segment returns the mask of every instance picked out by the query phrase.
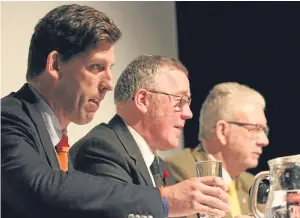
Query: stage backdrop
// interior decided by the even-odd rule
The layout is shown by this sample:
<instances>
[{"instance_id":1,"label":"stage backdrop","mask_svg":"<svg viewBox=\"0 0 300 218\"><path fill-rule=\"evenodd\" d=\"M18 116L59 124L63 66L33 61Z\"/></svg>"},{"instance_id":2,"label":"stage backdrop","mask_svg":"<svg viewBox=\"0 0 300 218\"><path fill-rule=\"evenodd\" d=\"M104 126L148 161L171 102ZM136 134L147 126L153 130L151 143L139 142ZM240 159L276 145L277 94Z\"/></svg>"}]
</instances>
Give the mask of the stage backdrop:
<instances>
[{"instance_id":1,"label":"stage backdrop","mask_svg":"<svg viewBox=\"0 0 300 218\"><path fill-rule=\"evenodd\" d=\"M192 99L191 107L194 117L186 123L184 136L186 147L195 147L198 143L199 111L210 89L216 84L221 82L236 81L250 86L263 94L267 103L266 114L271 131L269 136L270 144L265 148L258 167L250 171L254 173L268 169L267 160L282 156L300 154L299 137L299 103L300 93L298 76L300 71L299 67L300 53L300 2L252 2L248 1L238 2L183 2L176 2L177 7L178 39L179 57L190 71Z\"/></svg>"},{"instance_id":2,"label":"stage backdrop","mask_svg":"<svg viewBox=\"0 0 300 218\"><path fill-rule=\"evenodd\" d=\"M175 6L174 2L69 2L1 2L1 9L1 97L19 89L25 81L29 43L36 23L49 11L59 5L72 3L88 5L106 13L113 19L123 32L123 36L116 46L116 64L113 70L114 81L116 81L124 68L130 61L139 55L144 53L155 54L177 57L177 41L175 11ZM113 92L107 93L107 95L93 121L87 125L81 126L71 124L68 129L71 144L72 144L87 133L93 127L101 122L106 122L110 120L115 113L115 109L113 99ZM166 153L161 156L170 154Z\"/></svg>"}]
</instances>

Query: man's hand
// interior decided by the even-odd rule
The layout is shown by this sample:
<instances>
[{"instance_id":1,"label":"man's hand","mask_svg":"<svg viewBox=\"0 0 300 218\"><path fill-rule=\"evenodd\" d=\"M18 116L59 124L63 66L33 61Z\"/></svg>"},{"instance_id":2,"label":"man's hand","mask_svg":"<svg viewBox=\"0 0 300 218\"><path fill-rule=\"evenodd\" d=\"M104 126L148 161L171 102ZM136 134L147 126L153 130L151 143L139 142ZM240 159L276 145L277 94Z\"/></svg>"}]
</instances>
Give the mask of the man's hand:
<instances>
[{"instance_id":1,"label":"man's hand","mask_svg":"<svg viewBox=\"0 0 300 218\"><path fill-rule=\"evenodd\" d=\"M185 216L197 213L214 215L220 217L226 216L225 213L229 211L229 207L228 203L229 201L227 193L227 186L221 178L217 177L194 177L172 186L165 187L161 189L162 195L164 197L168 200L169 208L169 217Z\"/></svg>"}]
</instances>

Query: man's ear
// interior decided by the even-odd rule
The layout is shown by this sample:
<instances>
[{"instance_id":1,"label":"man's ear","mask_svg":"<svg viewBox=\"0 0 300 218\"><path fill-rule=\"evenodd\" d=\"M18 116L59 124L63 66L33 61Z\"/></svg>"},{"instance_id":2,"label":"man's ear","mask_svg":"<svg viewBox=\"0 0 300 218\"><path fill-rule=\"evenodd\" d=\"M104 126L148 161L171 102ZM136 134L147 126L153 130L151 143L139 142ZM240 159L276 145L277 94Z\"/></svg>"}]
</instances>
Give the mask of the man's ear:
<instances>
[{"instance_id":1,"label":"man's ear","mask_svg":"<svg viewBox=\"0 0 300 218\"><path fill-rule=\"evenodd\" d=\"M59 70L59 64L60 62L59 57L59 53L57 51L53 51L48 54L46 65L46 72L54 79L58 79L60 75Z\"/></svg>"},{"instance_id":2,"label":"man's ear","mask_svg":"<svg viewBox=\"0 0 300 218\"><path fill-rule=\"evenodd\" d=\"M219 120L215 125L215 130L217 138L220 142L222 145L226 145L227 143L227 137L229 130L229 126L227 122L223 120Z\"/></svg>"},{"instance_id":3,"label":"man's ear","mask_svg":"<svg viewBox=\"0 0 300 218\"><path fill-rule=\"evenodd\" d=\"M143 113L147 113L149 109L150 108L148 108L150 104L149 100L150 100L149 98L150 96L148 92L144 89L142 89L138 90L135 94L134 99L133 99L135 103L137 108Z\"/></svg>"}]
</instances>

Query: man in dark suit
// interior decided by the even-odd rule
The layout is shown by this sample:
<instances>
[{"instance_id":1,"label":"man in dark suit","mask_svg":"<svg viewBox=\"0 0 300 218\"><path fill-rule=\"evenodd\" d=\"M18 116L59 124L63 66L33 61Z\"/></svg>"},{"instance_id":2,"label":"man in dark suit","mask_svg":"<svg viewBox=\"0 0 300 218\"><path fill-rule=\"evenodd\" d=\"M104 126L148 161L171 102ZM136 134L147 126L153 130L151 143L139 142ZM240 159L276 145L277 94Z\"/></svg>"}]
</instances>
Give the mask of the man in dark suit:
<instances>
[{"instance_id":1,"label":"man in dark suit","mask_svg":"<svg viewBox=\"0 0 300 218\"><path fill-rule=\"evenodd\" d=\"M158 186L169 185L168 182L171 178L165 168L159 172L158 162L163 163L156 155L156 150L169 150L175 148L179 145L180 136L186 120L193 116L189 106L191 101L188 77L188 70L177 60L172 58L154 55L141 55L131 62L122 73L115 88L115 99L117 114L108 124L100 124L93 129L83 138L73 145L71 152L72 159L76 169L84 172L103 177L112 178L123 183L132 183L137 185ZM208 177L206 178L192 178L175 185L170 189L162 189L162 195L171 194L174 202L182 202L180 207L190 207L190 201L181 201L189 194L194 192L187 187L193 183L198 185L196 190L198 193L195 199L198 206L197 212L224 216L227 209L227 195L223 188L223 181L216 177ZM178 210L175 216L187 215ZM212 188L214 180L219 184ZM182 186L186 191L180 192Z\"/></svg>"},{"instance_id":2,"label":"man in dark suit","mask_svg":"<svg viewBox=\"0 0 300 218\"><path fill-rule=\"evenodd\" d=\"M115 60L113 47L121 35L120 31L111 20L103 13L89 7L77 5L63 5L52 10L36 24L29 49L28 68L26 77L28 82L19 90L1 99L1 210L3 218L21 218L96 217L133 217L137 214L161 218L169 212L170 216L180 210L184 213L190 213L198 209L197 205L189 208L181 206L181 201L173 201L170 194L165 190L163 197L158 188L121 183L111 179L94 176L73 170L72 164L68 159L67 127L72 122L78 124L85 124L91 121L106 93L113 89L111 68ZM192 195L188 194L182 201L193 202L187 199ZM166 200L170 203L168 207L163 207ZM192 189L197 186L191 183L188 188ZM183 188L177 190L183 192Z\"/></svg>"}]
</instances>

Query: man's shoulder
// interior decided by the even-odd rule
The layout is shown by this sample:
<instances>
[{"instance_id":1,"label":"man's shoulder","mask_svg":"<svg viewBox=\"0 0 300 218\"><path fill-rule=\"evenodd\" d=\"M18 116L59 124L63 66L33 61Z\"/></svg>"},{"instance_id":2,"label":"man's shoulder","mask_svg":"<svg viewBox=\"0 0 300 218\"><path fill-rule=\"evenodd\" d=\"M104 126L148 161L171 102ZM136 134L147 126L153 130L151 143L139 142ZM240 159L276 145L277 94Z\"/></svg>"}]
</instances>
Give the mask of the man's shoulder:
<instances>
[{"instance_id":1,"label":"man's shoulder","mask_svg":"<svg viewBox=\"0 0 300 218\"><path fill-rule=\"evenodd\" d=\"M111 125L111 121L115 118L112 119L107 123L104 122L99 124L94 127L84 136L75 143L73 145L70 151L72 156L73 156L80 152L89 152L91 149L98 152L104 152L117 153L124 153L124 149L122 145L122 142L119 135L118 131L116 130L116 126Z\"/></svg>"},{"instance_id":2,"label":"man's shoulder","mask_svg":"<svg viewBox=\"0 0 300 218\"><path fill-rule=\"evenodd\" d=\"M248 191L251 186L252 186L254 179L254 175L248 172L245 171L243 172L237 177L237 181L242 184L244 188Z\"/></svg>"},{"instance_id":3,"label":"man's shoulder","mask_svg":"<svg viewBox=\"0 0 300 218\"><path fill-rule=\"evenodd\" d=\"M183 161L187 159L188 158L192 158L193 160L192 151L190 148L186 148L182 150L177 152L171 156L165 158L164 161L167 163L177 163L182 160Z\"/></svg>"},{"instance_id":4,"label":"man's shoulder","mask_svg":"<svg viewBox=\"0 0 300 218\"><path fill-rule=\"evenodd\" d=\"M239 179L240 178L244 180L250 181L251 179L253 182L254 178L254 175L248 172L245 171L243 172L239 175Z\"/></svg>"},{"instance_id":5,"label":"man's shoulder","mask_svg":"<svg viewBox=\"0 0 300 218\"><path fill-rule=\"evenodd\" d=\"M29 111L28 105L24 104L24 103L23 99L18 97L15 92L13 92L8 95L2 98L1 101L1 115L2 125L6 125L7 124L12 125L11 121L14 120L20 124L23 124L28 123L25 125L29 125L29 123L32 123L31 117Z\"/></svg>"},{"instance_id":6,"label":"man's shoulder","mask_svg":"<svg viewBox=\"0 0 300 218\"><path fill-rule=\"evenodd\" d=\"M119 122L117 122L116 116L112 118L108 123L104 122L101 123L92 128L83 138L105 138L118 137L118 133L117 133L116 129L123 125L123 123Z\"/></svg>"},{"instance_id":7,"label":"man's shoulder","mask_svg":"<svg viewBox=\"0 0 300 218\"><path fill-rule=\"evenodd\" d=\"M23 112L25 108L23 104L24 104L24 102L32 103L33 102L30 102L34 100L34 97L30 91L29 86L28 84L24 84L17 92L12 92L2 98L1 99L1 112L5 112L17 114L15 113L19 112ZM31 101L27 101L30 100L32 100Z\"/></svg>"},{"instance_id":8,"label":"man's shoulder","mask_svg":"<svg viewBox=\"0 0 300 218\"><path fill-rule=\"evenodd\" d=\"M86 137L97 136L102 138L114 134L114 131L110 125L104 122L102 122L91 129L86 136Z\"/></svg>"},{"instance_id":9,"label":"man's shoulder","mask_svg":"<svg viewBox=\"0 0 300 218\"><path fill-rule=\"evenodd\" d=\"M105 144L112 144L109 142L113 142L117 137L116 134L110 126L106 123L100 123L94 127L84 136L71 147L74 148L78 146L82 146L88 144L96 144L101 143L102 147L104 143Z\"/></svg>"},{"instance_id":10,"label":"man's shoulder","mask_svg":"<svg viewBox=\"0 0 300 218\"><path fill-rule=\"evenodd\" d=\"M1 111L2 111L12 112L12 110L21 110L22 108L22 101L19 99L15 97L15 92L13 92L8 95L2 98L1 99Z\"/></svg>"},{"instance_id":11,"label":"man's shoulder","mask_svg":"<svg viewBox=\"0 0 300 218\"><path fill-rule=\"evenodd\" d=\"M169 168L172 172L175 177L180 181L187 178L196 176L196 170L194 166L195 164L195 160L193 156L192 150L188 148L186 148L181 151L177 152L177 153L170 157L165 158L165 162L168 166Z\"/></svg>"}]
</instances>

